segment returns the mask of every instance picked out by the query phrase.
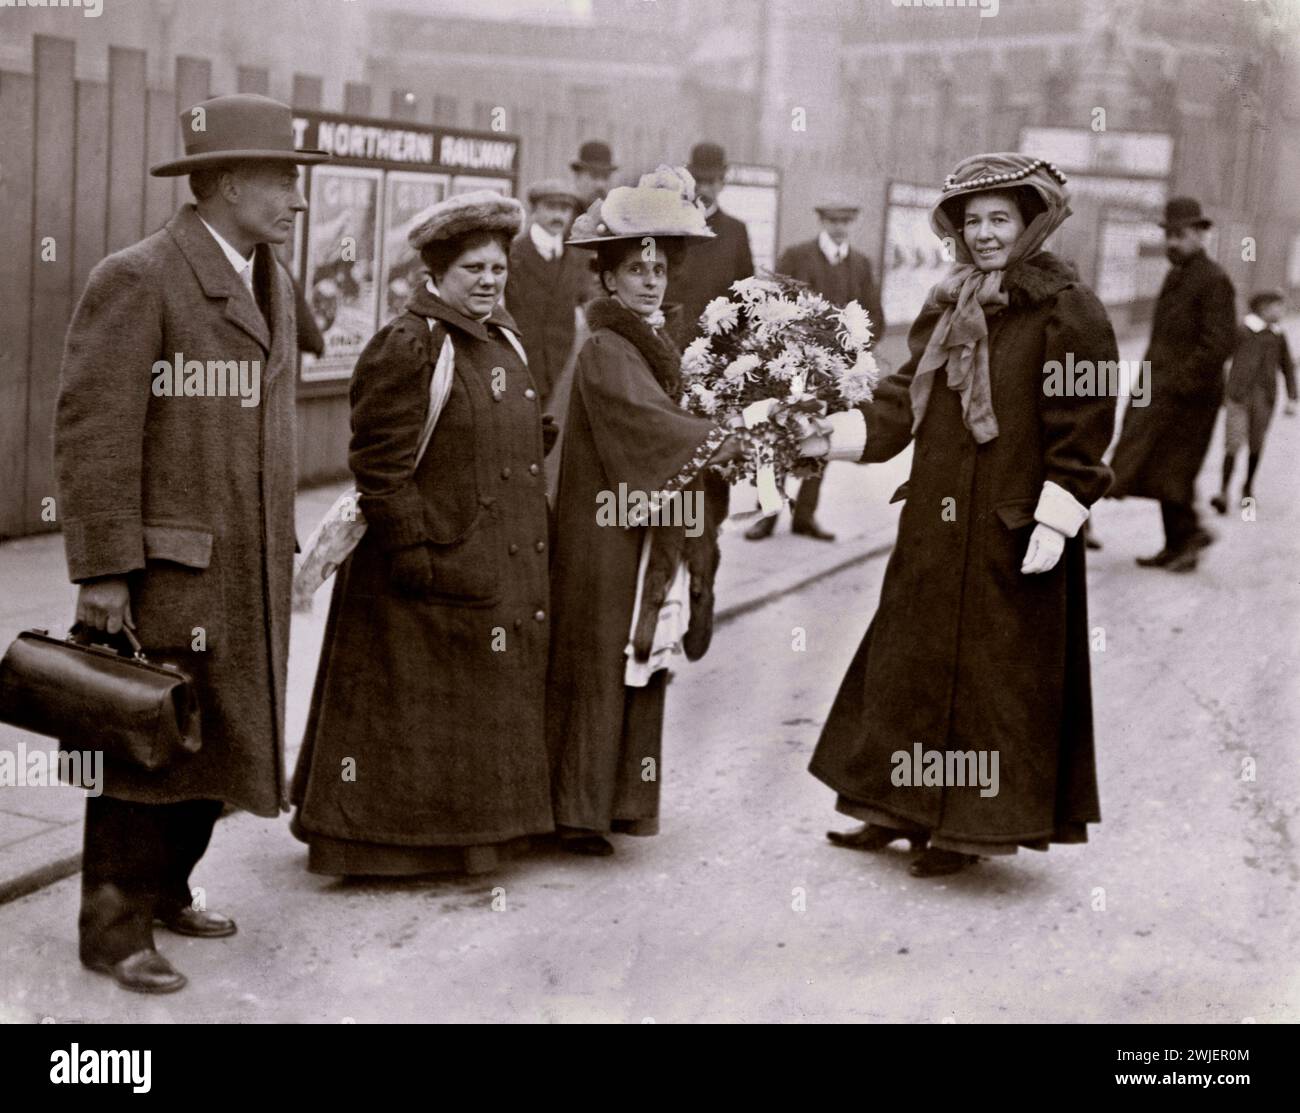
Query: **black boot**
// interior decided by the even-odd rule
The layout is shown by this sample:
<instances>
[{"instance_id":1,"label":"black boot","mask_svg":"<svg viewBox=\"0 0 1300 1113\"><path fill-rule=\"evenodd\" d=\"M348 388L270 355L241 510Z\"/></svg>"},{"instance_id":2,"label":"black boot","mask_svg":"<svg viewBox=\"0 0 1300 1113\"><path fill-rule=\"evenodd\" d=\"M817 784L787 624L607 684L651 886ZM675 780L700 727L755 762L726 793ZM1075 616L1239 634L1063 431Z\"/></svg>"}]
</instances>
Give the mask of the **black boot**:
<instances>
[{"instance_id":1,"label":"black boot","mask_svg":"<svg viewBox=\"0 0 1300 1113\"><path fill-rule=\"evenodd\" d=\"M849 832L827 831L827 838L834 845L846 848L870 851L878 851L897 840L907 838L913 850L922 849L926 845L927 835L918 833L911 833L874 824L867 824L858 830Z\"/></svg>"},{"instance_id":2,"label":"black boot","mask_svg":"<svg viewBox=\"0 0 1300 1113\"><path fill-rule=\"evenodd\" d=\"M943 876L959 872L978 861L978 856L930 847L909 868L909 873L920 878Z\"/></svg>"}]
</instances>

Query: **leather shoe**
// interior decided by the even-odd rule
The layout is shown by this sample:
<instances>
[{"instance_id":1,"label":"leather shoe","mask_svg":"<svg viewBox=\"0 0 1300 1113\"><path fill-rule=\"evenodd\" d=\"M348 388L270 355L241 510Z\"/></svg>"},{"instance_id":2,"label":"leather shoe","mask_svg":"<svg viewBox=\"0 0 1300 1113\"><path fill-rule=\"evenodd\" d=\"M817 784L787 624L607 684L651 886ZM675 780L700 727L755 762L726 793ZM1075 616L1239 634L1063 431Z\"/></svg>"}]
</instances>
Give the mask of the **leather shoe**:
<instances>
[{"instance_id":1,"label":"leather shoe","mask_svg":"<svg viewBox=\"0 0 1300 1113\"><path fill-rule=\"evenodd\" d=\"M137 993L160 994L174 992L183 988L187 983L186 977L173 968L166 958L151 947L135 952L116 963L96 959L88 960L83 957L82 962L87 969L110 976L124 989Z\"/></svg>"},{"instance_id":2,"label":"leather shoe","mask_svg":"<svg viewBox=\"0 0 1300 1113\"><path fill-rule=\"evenodd\" d=\"M924 834L912 834L899 830L868 823L858 830L849 832L827 831L827 838L834 845L846 848L873 851L881 850L895 840L907 838L913 849L922 849L928 840Z\"/></svg>"},{"instance_id":3,"label":"leather shoe","mask_svg":"<svg viewBox=\"0 0 1300 1113\"><path fill-rule=\"evenodd\" d=\"M836 540L836 535L823 529L813 521L812 523L792 525L792 533L821 541L832 542Z\"/></svg>"},{"instance_id":4,"label":"leather shoe","mask_svg":"<svg viewBox=\"0 0 1300 1113\"><path fill-rule=\"evenodd\" d=\"M1211 497L1209 501L1211 505L1219 515L1226 515L1227 511L1227 502L1225 494L1218 494Z\"/></svg>"},{"instance_id":5,"label":"leather shoe","mask_svg":"<svg viewBox=\"0 0 1300 1113\"><path fill-rule=\"evenodd\" d=\"M909 866L909 873L913 876L922 878L948 875L961 871L978 861L977 856L931 847Z\"/></svg>"},{"instance_id":6,"label":"leather shoe","mask_svg":"<svg viewBox=\"0 0 1300 1113\"><path fill-rule=\"evenodd\" d=\"M1196 548L1189 545L1164 566L1166 571L1174 573L1186 573L1194 571L1198 565L1198 553Z\"/></svg>"},{"instance_id":7,"label":"leather shoe","mask_svg":"<svg viewBox=\"0 0 1300 1113\"><path fill-rule=\"evenodd\" d=\"M1194 552L1206 548L1217 540L1217 535L1203 528L1198 528L1191 536L1188 540L1186 547Z\"/></svg>"},{"instance_id":8,"label":"leather shoe","mask_svg":"<svg viewBox=\"0 0 1300 1113\"><path fill-rule=\"evenodd\" d=\"M588 856L609 856L614 854L615 850L613 845L606 839L599 835L593 834L572 836L562 836L560 842L561 848L570 853Z\"/></svg>"},{"instance_id":9,"label":"leather shoe","mask_svg":"<svg viewBox=\"0 0 1300 1113\"><path fill-rule=\"evenodd\" d=\"M1177 551L1164 548L1154 555L1149 557L1136 557L1136 563L1142 567L1163 567L1168 564L1179 555Z\"/></svg>"},{"instance_id":10,"label":"leather shoe","mask_svg":"<svg viewBox=\"0 0 1300 1113\"><path fill-rule=\"evenodd\" d=\"M765 539L773 534L776 523L776 514L760 519L752 525L744 534L745 538L753 541Z\"/></svg>"},{"instance_id":11,"label":"leather shoe","mask_svg":"<svg viewBox=\"0 0 1300 1113\"><path fill-rule=\"evenodd\" d=\"M195 909L188 905L176 910L159 913L155 918L170 930L178 934L202 938L220 938L234 935L237 930L236 923L231 919L218 913Z\"/></svg>"}]
</instances>

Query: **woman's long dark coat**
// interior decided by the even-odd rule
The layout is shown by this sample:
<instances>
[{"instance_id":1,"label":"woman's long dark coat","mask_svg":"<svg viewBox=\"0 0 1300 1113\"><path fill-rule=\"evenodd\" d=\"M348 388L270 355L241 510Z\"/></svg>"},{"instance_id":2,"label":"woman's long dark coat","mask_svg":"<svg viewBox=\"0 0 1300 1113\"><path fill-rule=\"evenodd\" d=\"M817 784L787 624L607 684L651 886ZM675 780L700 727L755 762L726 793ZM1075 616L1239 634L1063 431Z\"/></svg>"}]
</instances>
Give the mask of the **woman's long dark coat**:
<instances>
[{"instance_id":1,"label":"woman's long dark coat","mask_svg":"<svg viewBox=\"0 0 1300 1113\"><path fill-rule=\"evenodd\" d=\"M1099 301L1062 262L1044 251L1005 272L1010 305L990 319L990 369L999 436L980 446L963 424L959 397L939 372L915 444L911 476L894 498L906 498L875 617L844 679L811 763L811 772L847 798L968 844L1081 840L1085 823L1100 819L1094 771L1084 545L1081 535L1068 540L1058 566L1044 574L1020 573L1043 482L1050 479L1087 506L1103 495L1111 479L1100 459L1113 431L1113 397L1053 397L1044 392L1045 361L1117 359L1114 332ZM926 309L910 330L910 362L880 385L875 403L864 408L868 430L864 462L888 460L914 439L908 387L938 314ZM893 753L925 750L999 751L999 794L987 798L975 788L903 787L892 784Z\"/></svg>"},{"instance_id":2,"label":"woman's long dark coat","mask_svg":"<svg viewBox=\"0 0 1300 1113\"><path fill-rule=\"evenodd\" d=\"M1234 289L1223 269L1200 251L1185 263L1171 267L1164 280L1153 316L1151 340L1144 358L1150 362L1150 403L1144 407L1129 406L1125 412L1121 436L1112 460L1115 481L1110 497L1140 496L1191 504L1194 500L1194 485L1210 441L1224 391L1223 367L1234 346L1236 331Z\"/></svg>"},{"instance_id":3,"label":"woman's long dark coat","mask_svg":"<svg viewBox=\"0 0 1300 1113\"><path fill-rule=\"evenodd\" d=\"M338 571L306 733L291 790L301 832L389 845L483 846L552 829L544 732L544 690L549 630L547 514L539 406L528 371L498 330L513 325L503 313L485 325L466 318L423 290L367 344L353 375L351 463L369 530ZM446 329L455 344L455 383L424 458L412 472L432 371ZM435 595L421 601L402 596L390 584L387 551L419 542L428 543L434 565ZM343 779L348 758L355 762L355 780Z\"/></svg>"},{"instance_id":4,"label":"woman's long dark coat","mask_svg":"<svg viewBox=\"0 0 1300 1113\"><path fill-rule=\"evenodd\" d=\"M590 302L587 315L592 331L575 366L555 511L556 547L551 571L555 622L547 696L547 737L554 768L555 818L557 825L604 832L616 821L654 821L657 816L658 770L653 781L642 781L646 757L657 764L664 688L660 678L644 689L631 689L623 684L641 548L647 529L677 535L666 526L626 527L599 523L598 498L624 484L628 492L652 493L688 485L698 497L707 483L698 473L724 436L712 422L681 410L668 393L681 361L672 345L608 297ZM725 488L684 557L692 571L692 621L685 647L692 659L704 651L712 621L712 579L717 561L715 530L725 514ZM654 560L647 572L647 594L653 593ZM636 712L625 715L630 693L635 693ZM660 576L659 591L667 587L667 576ZM629 754L626 743L643 747Z\"/></svg>"}]
</instances>

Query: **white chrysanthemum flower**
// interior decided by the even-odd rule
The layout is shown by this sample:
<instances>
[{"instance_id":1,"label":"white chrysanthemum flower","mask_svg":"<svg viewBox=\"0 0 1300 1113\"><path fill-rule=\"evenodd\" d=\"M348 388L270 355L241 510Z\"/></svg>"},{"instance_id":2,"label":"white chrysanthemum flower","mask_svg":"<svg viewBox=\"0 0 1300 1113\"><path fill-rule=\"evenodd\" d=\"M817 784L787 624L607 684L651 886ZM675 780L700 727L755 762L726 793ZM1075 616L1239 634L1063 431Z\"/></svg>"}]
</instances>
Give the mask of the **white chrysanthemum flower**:
<instances>
[{"instance_id":1,"label":"white chrysanthemum flower","mask_svg":"<svg viewBox=\"0 0 1300 1113\"><path fill-rule=\"evenodd\" d=\"M780 288L777 283L754 276L735 281L731 287L732 291L742 298L747 304L765 299L772 295L779 294Z\"/></svg>"},{"instance_id":2,"label":"white chrysanthemum flower","mask_svg":"<svg viewBox=\"0 0 1300 1113\"><path fill-rule=\"evenodd\" d=\"M770 333L777 331L804 316L805 310L796 303L778 298L773 298L754 304L749 310L751 318L760 329Z\"/></svg>"},{"instance_id":3,"label":"white chrysanthemum flower","mask_svg":"<svg viewBox=\"0 0 1300 1113\"><path fill-rule=\"evenodd\" d=\"M831 310L831 304L826 298L815 292L807 290L801 290L797 296L797 303L803 307L810 316L819 316Z\"/></svg>"},{"instance_id":4,"label":"white chrysanthemum flower","mask_svg":"<svg viewBox=\"0 0 1300 1113\"><path fill-rule=\"evenodd\" d=\"M738 306L726 297L717 297L706 305L703 312L707 335L711 336L721 333L729 332L736 326L738 318Z\"/></svg>"},{"instance_id":5,"label":"white chrysanthemum flower","mask_svg":"<svg viewBox=\"0 0 1300 1113\"><path fill-rule=\"evenodd\" d=\"M693 377L709 370L710 341L708 337L698 337L686 346L682 356L682 370L684 374Z\"/></svg>"},{"instance_id":6,"label":"white chrysanthemum flower","mask_svg":"<svg viewBox=\"0 0 1300 1113\"><path fill-rule=\"evenodd\" d=\"M726 379L733 380L742 378L752 372L760 366L761 360L756 354L743 354L733 361L726 367L723 374Z\"/></svg>"},{"instance_id":7,"label":"white chrysanthemum flower","mask_svg":"<svg viewBox=\"0 0 1300 1113\"><path fill-rule=\"evenodd\" d=\"M870 318L866 311L857 301L853 300L848 302L839 312L840 331L836 334L842 346L847 350L860 351L870 342L872 335Z\"/></svg>"},{"instance_id":8,"label":"white chrysanthemum flower","mask_svg":"<svg viewBox=\"0 0 1300 1113\"><path fill-rule=\"evenodd\" d=\"M802 363L798 353L792 347L788 347L767 365L767 370L770 376L775 379L788 382L802 369Z\"/></svg>"},{"instance_id":9,"label":"white chrysanthemum flower","mask_svg":"<svg viewBox=\"0 0 1300 1113\"><path fill-rule=\"evenodd\" d=\"M707 415L713 415L716 411L718 407L718 399L715 392L706 388L700 387L696 392L697 406L701 412Z\"/></svg>"},{"instance_id":10,"label":"white chrysanthemum flower","mask_svg":"<svg viewBox=\"0 0 1300 1113\"><path fill-rule=\"evenodd\" d=\"M879 369L871 353L862 350L853 366L838 377L837 388L841 396L850 404L871 401L874 396L874 391L879 379Z\"/></svg>"}]
</instances>

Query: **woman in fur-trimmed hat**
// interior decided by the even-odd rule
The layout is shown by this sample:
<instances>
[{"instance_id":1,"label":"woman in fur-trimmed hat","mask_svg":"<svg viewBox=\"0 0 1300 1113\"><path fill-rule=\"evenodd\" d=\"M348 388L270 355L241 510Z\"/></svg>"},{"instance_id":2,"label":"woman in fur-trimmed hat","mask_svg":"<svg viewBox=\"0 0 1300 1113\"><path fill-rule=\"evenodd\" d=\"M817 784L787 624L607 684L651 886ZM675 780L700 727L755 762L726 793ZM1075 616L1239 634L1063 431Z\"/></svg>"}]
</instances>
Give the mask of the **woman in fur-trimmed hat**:
<instances>
[{"instance_id":1,"label":"woman in fur-trimmed hat","mask_svg":"<svg viewBox=\"0 0 1300 1113\"><path fill-rule=\"evenodd\" d=\"M522 224L523 208L514 200L485 190L452 198L430 208L409 235L429 271L427 281L365 347L351 380L352 434L349 457L368 531L338 570L306 733L292 788L295 834L310 846L308 869L330 875L397 875L444 871L484 872L528 837L553 830L543 723L544 686L550 628L543 421L513 322L501 307L511 240ZM422 457L419 445L432 407L438 416Z\"/></svg>"},{"instance_id":2,"label":"woman in fur-trimmed hat","mask_svg":"<svg viewBox=\"0 0 1300 1113\"><path fill-rule=\"evenodd\" d=\"M711 237L687 172L662 167L635 187L618 187L575 220L569 244L594 251L604 295L588 304L590 335L577 360L565 431L555 508L556 538L552 564L554 623L547 701L547 737L552 759L555 818L564 849L598 856L614 852L608 834L652 835L658 831L661 737L667 668L679 648L693 661L705 652L711 634L714 574L718 560L716 531L727 510L727 487L707 465L730 458L735 449L726 429L679 408L680 355L666 332L662 304L670 271L682 266L686 244ZM645 525L636 509L658 505Z\"/></svg>"},{"instance_id":3,"label":"woman in fur-trimmed hat","mask_svg":"<svg viewBox=\"0 0 1300 1113\"><path fill-rule=\"evenodd\" d=\"M949 177L931 217L932 229L954 247L958 261L931 292L909 335L909 363L879 386L874 403L831 419L831 456L873 462L888 460L914 442L911 474L892 501L905 500L877 612L838 692L812 761L811 772L838 793L837 810L866 822L859 831L829 834L837 845L876 851L901 838L927 850L910 867L914 876L938 876L966 868L980 857L1086 841L1087 825L1100 820L1094 766L1083 522L1112 479L1101 458L1112 434L1116 400L1092 389L1075 390L1060 381L1060 365L1117 360L1114 332L1099 299L1042 243L1070 214L1063 176L1051 165L1021 154L988 154L965 159Z\"/></svg>"}]
</instances>

